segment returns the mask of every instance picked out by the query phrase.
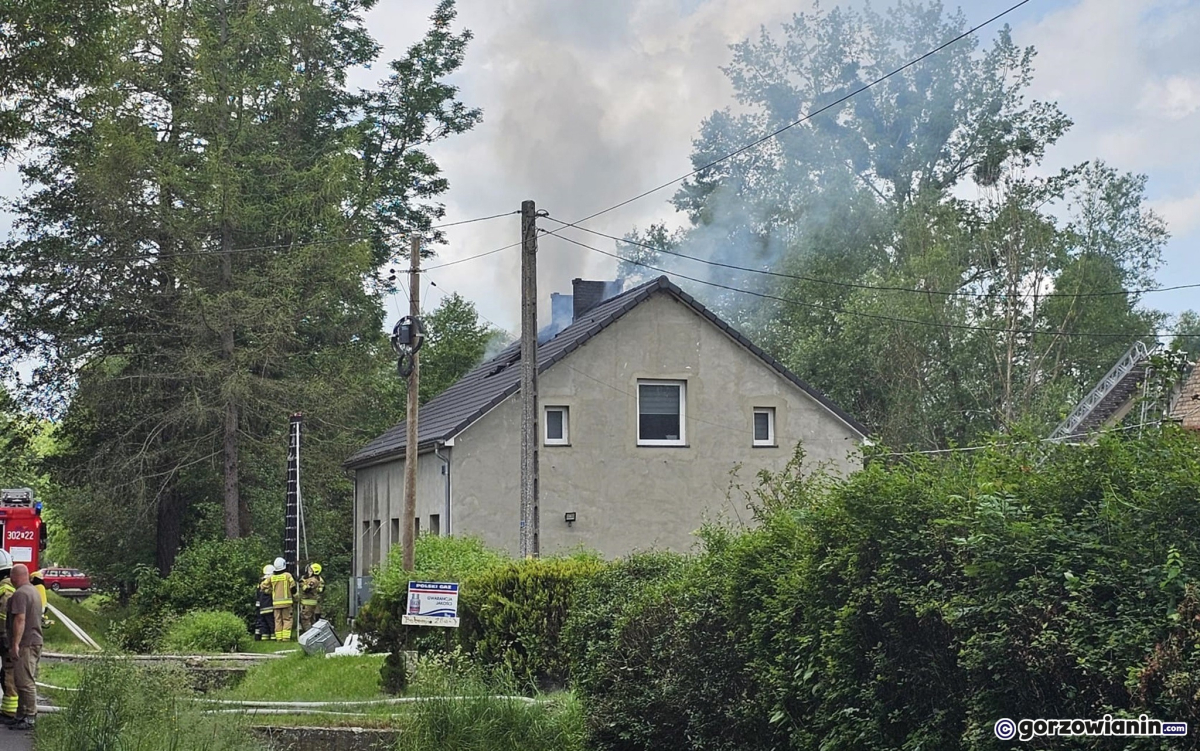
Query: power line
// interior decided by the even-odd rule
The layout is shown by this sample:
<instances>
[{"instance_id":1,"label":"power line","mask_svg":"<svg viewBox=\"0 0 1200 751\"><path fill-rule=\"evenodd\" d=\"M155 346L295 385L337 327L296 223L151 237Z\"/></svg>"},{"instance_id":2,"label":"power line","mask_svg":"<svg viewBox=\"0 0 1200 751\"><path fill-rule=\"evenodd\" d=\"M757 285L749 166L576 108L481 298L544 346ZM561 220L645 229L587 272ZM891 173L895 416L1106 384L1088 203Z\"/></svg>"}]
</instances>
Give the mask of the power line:
<instances>
[{"instance_id":1,"label":"power line","mask_svg":"<svg viewBox=\"0 0 1200 751\"><path fill-rule=\"evenodd\" d=\"M930 456L947 454L968 453L992 448L1037 445L1048 443L1061 443L1069 439L1123 432L1154 426L1160 426L1164 420L1159 419L1131 425L1078 433L1055 438L1049 438L1023 441L1001 444L986 444L963 447L954 447L942 449L919 450L903 452L888 452L875 455L882 458L916 456Z\"/></svg>"},{"instance_id":2,"label":"power line","mask_svg":"<svg viewBox=\"0 0 1200 751\"><path fill-rule=\"evenodd\" d=\"M208 249L175 251L131 256L98 256L63 265L90 264L109 262L153 261L164 258L198 256L212 256L230 254L239 254L262 251L359 242L383 239L392 239L408 236L412 232L397 231L374 235L348 236L241 247L224 251ZM495 219L520 213L519 210L454 222L431 226L422 231L441 229Z\"/></svg>"},{"instance_id":3,"label":"power line","mask_svg":"<svg viewBox=\"0 0 1200 751\"><path fill-rule=\"evenodd\" d=\"M520 214L520 210L515 210L507 212L465 220L431 226L429 229L442 229L457 226L509 216Z\"/></svg>"},{"instance_id":4,"label":"power line","mask_svg":"<svg viewBox=\"0 0 1200 751\"><path fill-rule=\"evenodd\" d=\"M467 262L498 253L521 245L521 242L517 242L485 252L448 262L428 267L422 269L422 272L439 269Z\"/></svg>"},{"instance_id":5,"label":"power line","mask_svg":"<svg viewBox=\"0 0 1200 751\"><path fill-rule=\"evenodd\" d=\"M476 308L476 313L477 317L504 334L509 335L508 329L496 323L482 314ZM434 289L439 292L443 299L448 299L453 294L460 294L453 290L449 294L431 278L430 281L430 286Z\"/></svg>"},{"instance_id":6,"label":"power line","mask_svg":"<svg viewBox=\"0 0 1200 751\"><path fill-rule=\"evenodd\" d=\"M679 278L729 291L806 308L882 321L931 327L1010 334L1097 338L1126 340L1143 337L1182 336L1184 332L1153 332L1139 335L1133 334L1082 332L1066 332L1030 329L1012 329L964 324L942 323L895 317L827 306L739 288L673 272L645 263L629 259L594 247L562 235L544 233L600 254Z\"/></svg>"},{"instance_id":7,"label":"power line","mask_svg":"<svg viewBox=\"0 0 1200 751\"><path fill-rule=\"evenodd\" d=\"M546 216L551 220L567 227L573 228L622 243L651 250L660 253L725 269L840 287L880 291L892 291L952 297L998 298L1002 299L1053 298L1059 297L1078 298L1108 297L1146 294L1196 288L1200 288L1200 283L1195 283L1153 288L1140 288L1117 291L1078 293L1074 294L1056 292L1015 294L977 292L961 290L954 291L938 290L849 282L747 267L707 259L661 248L642 242L612 235L558 219L552 216ZM621 258L629 262L633 260Z\"/></svg>"},{"instance_id":8,"label":"power line","mask_svg":"<svg viewBox=\"0 0 1200 751\"><path fill-rule=\"evenodd\" d=\"M610 212L684 180L756 147L801 124L847 101L857 95L887 80L947 48L1027 4L1030 0L1022 0L1009 8L884 75L817 109L786 125L681 176L576 221L581 223Z\"/></svg>"}]
</instances>

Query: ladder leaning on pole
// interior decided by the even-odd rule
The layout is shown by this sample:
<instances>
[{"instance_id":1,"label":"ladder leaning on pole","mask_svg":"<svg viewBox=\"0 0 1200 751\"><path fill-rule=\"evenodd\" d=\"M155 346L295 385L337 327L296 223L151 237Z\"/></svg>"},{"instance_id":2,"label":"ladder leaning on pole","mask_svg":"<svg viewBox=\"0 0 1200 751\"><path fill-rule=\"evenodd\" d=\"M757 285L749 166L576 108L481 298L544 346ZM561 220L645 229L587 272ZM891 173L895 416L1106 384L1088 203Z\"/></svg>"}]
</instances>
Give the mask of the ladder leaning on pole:
<instances>
[{"instance_id":1,"label":"ladder leaning on pole","mask_svg":"<svg viewBox=\"0 0 1200 751\"><path fill-rule=\"evenodd\" d=\"M1089 433L1123 417L1130 409L1138 392L1138 387L1145 377L1151 352L1143 342L1137 341L1129 350L1084 398L1063 422L1058 425L1048 439L1054 441L1084 441Z\"/></svg>"}]
</instances>

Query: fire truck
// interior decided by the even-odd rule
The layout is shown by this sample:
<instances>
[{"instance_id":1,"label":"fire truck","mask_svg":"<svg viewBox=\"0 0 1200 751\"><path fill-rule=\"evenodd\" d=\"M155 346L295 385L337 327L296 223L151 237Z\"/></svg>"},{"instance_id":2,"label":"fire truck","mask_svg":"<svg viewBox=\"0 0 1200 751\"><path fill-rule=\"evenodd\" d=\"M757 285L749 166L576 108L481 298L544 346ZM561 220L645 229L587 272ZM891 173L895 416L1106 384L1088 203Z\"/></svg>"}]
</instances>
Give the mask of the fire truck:
<instances>
[{"instance_id":1,"label":"fire truck","mask_svg":"<svg viewBox=\"0 0 1200 751\"><path fill-rule=\"evenodd\" d=\"M40 556L47 546L47 528L41 517L42 506L41 502L35 502L32 488L0 489L0 544L10 555L15 563L24 563L33 571L40 568Z\"/></svg>"}]
</instances>

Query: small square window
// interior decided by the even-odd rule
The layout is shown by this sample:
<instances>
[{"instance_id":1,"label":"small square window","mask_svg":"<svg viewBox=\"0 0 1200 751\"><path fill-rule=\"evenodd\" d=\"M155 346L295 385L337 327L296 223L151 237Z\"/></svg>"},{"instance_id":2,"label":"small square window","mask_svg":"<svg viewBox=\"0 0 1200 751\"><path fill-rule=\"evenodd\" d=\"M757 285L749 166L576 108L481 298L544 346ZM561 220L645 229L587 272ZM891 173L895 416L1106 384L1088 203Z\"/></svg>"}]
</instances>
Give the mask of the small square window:
<instances>
[{"instance_id":1,"label":"small square window","mask_svg":"<svg viewBox=\"0 0 1200 751\"><path fill-rule=\"evenodd\" d=\"M564 406L545 407L544 436L544 445L569 445L569 409Z\"/></svg>"},{"instance_id":2,"label":"small square window","mask_svg":"<svg viewBox=\"0 0 1200 751\"><path fill-rule=\"evenodd\" d=\"M775 427L775 408L755 408L753 412L753 446L776 446Z\"/></svg>"},{"instance_id":3,"label":"small square window","mask_svg":"<svg viewBox=\"0 0 1200 751\"><path fill-rule=\"evenodd\" d=\"M685 399L686 383L681 381L644 381L638 383L638 445L685 446L686 403Z\"/></svg>"}]
</instances>

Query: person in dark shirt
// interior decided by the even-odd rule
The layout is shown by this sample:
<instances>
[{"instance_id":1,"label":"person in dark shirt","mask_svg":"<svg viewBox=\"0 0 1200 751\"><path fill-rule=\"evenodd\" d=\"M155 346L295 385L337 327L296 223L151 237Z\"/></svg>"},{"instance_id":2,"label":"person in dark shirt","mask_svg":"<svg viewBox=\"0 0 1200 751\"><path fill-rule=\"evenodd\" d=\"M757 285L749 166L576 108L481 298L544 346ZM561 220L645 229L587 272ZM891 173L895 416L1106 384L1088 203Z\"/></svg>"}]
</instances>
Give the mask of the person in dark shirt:
<instances>
[{"instance_id":1,"label":"person in dark shirt","mask_svg":"<svg viewBox=\"0 0 1200 751\"><path fill-rule=\"evenodd\" d=\"M11 573L11 579L16 591L10 596L6 605L6 626L9 649L8 659L13 666L18 697L17 720L9 726L11 730L30 730L35 726L37 712L36 697L36 680L43 643L42 630L42 605L40 593L31 583L28 567L23 564L15 564Z\"/></svg>"}]
</instances>

